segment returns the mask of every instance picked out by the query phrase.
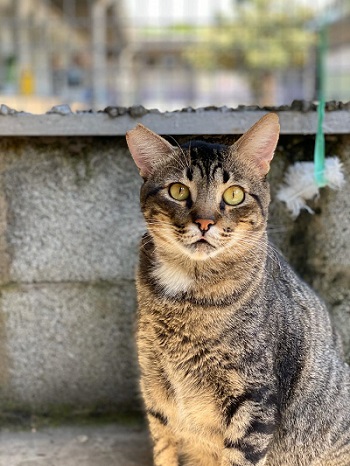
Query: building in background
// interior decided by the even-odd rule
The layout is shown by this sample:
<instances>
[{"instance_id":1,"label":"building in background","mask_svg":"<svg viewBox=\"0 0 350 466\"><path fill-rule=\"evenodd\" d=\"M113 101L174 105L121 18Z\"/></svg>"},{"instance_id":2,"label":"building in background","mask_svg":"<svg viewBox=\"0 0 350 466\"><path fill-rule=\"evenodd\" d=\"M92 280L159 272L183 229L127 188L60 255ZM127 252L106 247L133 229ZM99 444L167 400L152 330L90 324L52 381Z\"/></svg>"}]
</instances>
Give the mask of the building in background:
<instances>
[{"instance_id":1,"label":"building in background","mask_svg":"<svg viewBox=\"0 0 350 466\"><path fill-rule=\"evenodd\" d=\"M327 68L326 89L328 100L350 101L350 3L347 3L348 8L341 10L330 26L328 34L329 50L326 64Z\"/></svg>"},{"instance_id":2,"label":"building in background","mask_svg":"<svg viewBox=\"0 0 350 466\"><path fill-rule=\"evenodd\" d=\"M37 113L45 112L56 104L67 103L75 110L102 109L109 105L124 106L139 104L164 111L186 107L250 105L258 103L274 105L288 104L294 99L314 99L316 86L315 55L315 44L301 41L310 25L306 20L297 31L286 28L283 21L276 35L276 24L243 25L237 36L237 17L239 8L253 11L259 0L192 0L183 1L139 0L0 0L0 102L20 110ZM327 59L327 98L349 100L350 18L347 14L347 0L327 2L327 11L333 12L330 28L330 47ZM280 0L260 0L273 7L271 12L289 16L306 2L295 0L287 3ZM307 60L296 64L288 61L281 53L294 39ZM265 62L260 58L266 53L266 69L250 67L239 42L245 44L253 63ZM203 51L214 50L214 60L207 60L204 66L198 66L198 58ZM313 5L312 14L316 19L324 14L324 0L319 0L320 5ZM248 30L254 31L253 38L245 35ZM221 54L223 59L215 60Z\"/></svg>"},{"instance_id":3,"label":"building in background","mask_svg":"<svg viewBox=\"0 0 350 466\"><path fill-rule=\"evenodd\" d=\"M108 94L115 92L119 85L120 57L127 42L126 36L128 29L121 24L122 12L122 1L116 0L0 0L0 92L1 102L26 111L35 112L47 111L54 104L65 102L76 108L88 108L104 106L112 97Z\"/></svg>"}]
</instances>

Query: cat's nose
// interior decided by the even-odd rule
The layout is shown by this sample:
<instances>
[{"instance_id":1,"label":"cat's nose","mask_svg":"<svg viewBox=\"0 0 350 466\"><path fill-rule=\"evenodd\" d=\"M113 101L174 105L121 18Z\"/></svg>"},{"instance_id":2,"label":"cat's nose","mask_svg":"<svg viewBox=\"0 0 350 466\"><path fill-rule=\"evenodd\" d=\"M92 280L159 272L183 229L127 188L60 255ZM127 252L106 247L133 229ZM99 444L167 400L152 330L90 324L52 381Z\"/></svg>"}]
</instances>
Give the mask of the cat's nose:
<instances>
[{"instance_id":1,"label":"cat's nose","mask_svg":"<svg viewBox=\"0 0 350 466\"><path fill-rule=\"evenodd\" d=\"M208 231L211 226L211 225L215 224L215 221L212 219L205 219L199 218L194 221L194 223L198 225L199 229L203 232L204 232Z\"/></svg>"}]
</instances>

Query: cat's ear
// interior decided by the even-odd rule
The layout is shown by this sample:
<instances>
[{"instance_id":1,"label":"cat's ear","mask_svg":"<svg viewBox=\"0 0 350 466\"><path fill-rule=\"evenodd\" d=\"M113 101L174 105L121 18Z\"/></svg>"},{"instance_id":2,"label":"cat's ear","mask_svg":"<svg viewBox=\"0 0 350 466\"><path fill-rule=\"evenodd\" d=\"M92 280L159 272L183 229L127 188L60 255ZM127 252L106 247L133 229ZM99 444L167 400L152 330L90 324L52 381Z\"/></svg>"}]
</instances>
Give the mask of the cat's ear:
<instances>
[{"instance_id":1,"label":"cat's ear","mask_svg":"<svg viewBox=\"0 0 350 466\"><path fill-rule=\"evenodd\" d=\"M126 139L131 154L140 172L140 175L144 178L149 177L153 171L158 161L174 152L174 147L167 141L141 124L139 124L134 128L126 133Z\"/></svg>"},{"instance_id":2,"label":"cat's ear","mask_svg":"<svg viewBox=\"0 0 350 466\"><path fill-rule=\"evenodd\" d=\"M256 123L233 145L232 149L240 156L251 161L258 170L261 175L265 176L268 172L270 168L270 163L272 159L278 142L280 126L277 114L273 113L269 113L264 116Z\"/></svg>"}]
</instances>

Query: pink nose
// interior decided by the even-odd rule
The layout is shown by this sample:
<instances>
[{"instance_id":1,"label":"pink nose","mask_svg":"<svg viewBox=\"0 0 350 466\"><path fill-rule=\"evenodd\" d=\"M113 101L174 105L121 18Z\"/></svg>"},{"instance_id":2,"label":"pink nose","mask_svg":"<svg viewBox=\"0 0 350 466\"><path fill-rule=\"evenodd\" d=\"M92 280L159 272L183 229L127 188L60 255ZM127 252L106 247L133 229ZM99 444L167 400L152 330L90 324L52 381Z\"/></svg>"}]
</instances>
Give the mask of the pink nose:
<instances>
[{"instance_id":1,"label":"pink nose","mask_svg":"<svg viewBox=\"0 0 350 466\"><path fill-rule=\"evenodd\" d=\"M215 224L215 221L211 219L197 219L193 222L198 225L200 230L203 231L208 231L211 225Z\"/></svg>"}]
</instances>

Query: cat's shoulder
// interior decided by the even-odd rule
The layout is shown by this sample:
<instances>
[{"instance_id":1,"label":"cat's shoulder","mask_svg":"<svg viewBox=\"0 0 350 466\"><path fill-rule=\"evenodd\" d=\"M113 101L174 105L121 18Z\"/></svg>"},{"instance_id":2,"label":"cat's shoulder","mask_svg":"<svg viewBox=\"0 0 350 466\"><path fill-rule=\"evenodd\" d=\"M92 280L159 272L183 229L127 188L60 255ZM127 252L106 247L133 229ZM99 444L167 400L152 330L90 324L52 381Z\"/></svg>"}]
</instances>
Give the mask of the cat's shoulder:
<instances>
[{"instance_id":1,"label":"cat's shoulder","mask_svg":"<svg viewBox=\"0 0 350 466\"><path fill-rule=\"evenodd\" d=\"M298 303L304 306L315 306L324 308L325 306L322 300L306 281L305 281L289 263L285 257L275 246L269 248L274 251L268 254L266 265L266 275L270 283L274 289L291 302Z\"/></svg>"}]
</instances>

